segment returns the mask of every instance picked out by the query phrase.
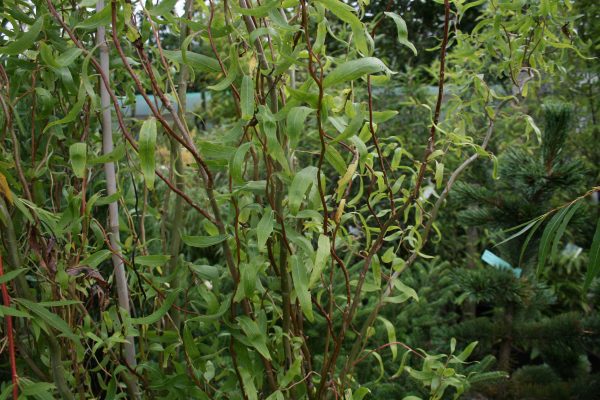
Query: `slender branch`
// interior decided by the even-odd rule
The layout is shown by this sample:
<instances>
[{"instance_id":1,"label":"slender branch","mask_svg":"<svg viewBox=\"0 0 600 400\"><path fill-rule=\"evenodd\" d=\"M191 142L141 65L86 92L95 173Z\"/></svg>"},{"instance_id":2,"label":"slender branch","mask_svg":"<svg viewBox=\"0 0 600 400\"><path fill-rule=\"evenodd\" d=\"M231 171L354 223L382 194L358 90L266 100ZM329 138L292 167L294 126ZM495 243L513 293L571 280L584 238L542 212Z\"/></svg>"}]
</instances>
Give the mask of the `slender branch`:
<instances>
[{"instance_id":1,"label":"slender branch","mask_svg":"<svg viewBox=\"0 0 600 400\"><path fill-rule=\"evenodd\" d=\"M105 74L97 60L93 57L90 57L90 62L99 75L105 86L109 88L108 93L114 108L120 130L129 144L137 151L138 147L136 142L126 126L121 108L120 103L112 89L110 89L108 76ZM83 54L88 56L90 52L81 42L62 18L50 0L46 0L47 5L50 12L77 47L82 50ZM177 189L174 184L169 181L164 175L157 170L155 170L156 175L167 184L167 186L179 196L180 196L193 208L199 212L217 226L214 216L213 218L210 214L195 203L183 192ZM167 127L169 127L167 122Z\"/></svg>"},{"instance_id":2,"label":"slender branch","mask_svg":"<svg viewBox=\"0 0 600 400\"><path fill-rule=\"evenodd\" d=\"M48 327L48 331L45 334L49 347L49 355L53 380L62 398L68 400L74 400L75 398L70 390L65 378L66 375L62 363L62 353L61 348L52 329ZM10 264L12 268L19 268L21 265L21 257L19 253L18 246L13 223L4 199L0 195L0 212L2 216L0 225L2 225L4 229L0 232L10 259ZM36 301L35 295L30 291L24 274L20 274L15 279L18 295L30 301Z\"/></svg>"},{"instance_id":3,"label":"slender branch","mask_svg":"<svg viewBox=\"0 0 600 400\"><path fill-rule=\"evenodd\" d=\"M33 201L29 187L29 183L26 178L23 169L21 165L20 144L13 127L13 120L12 107L5 102L4 96L0 95L0 101L5 117L5 129L7 129L11 135L13 148L13 155L16 171L17 169L17 174L25 195L28 200ZM0 65L0 75L3 77L5 89L7 94L10 93L9 81L3 65Z\"/></svg>"},{"instance_id":4,"label":"slender branch","mask_svg":"<svg viewBox=\"0 0 600 400\"><path fill-rule=\"evenodd\" d=\"M173 288L179 288L179 283L178 275L176 267L178 263L181 244L181 237L180 228L183 218L183 206L181 197L176 197L174 205L174 210L171 222L171 244L170 253L171 257L168 266L168 275L173 275ZM182 156L181 147L177 141L171 138L171 151L170 155L172 168L175 172L175 182L176 186L179 190L183 190L184 184L183 176L184 170ZM177 91L178 97L178 109L180 118L185 119L187 104L187 88L189 73L188 67L185 63L181 65ZM191 19L194 2L193 0L185 0L184 13L181 19L180 26L180 46L183 46L189 31L184 19ZM180 321L180 314L178 313L172 317L177 328L179 327ZM182 136L186 132L180 132Z\"/></svg>"},{"instance_id":5,"label":"slender branch","mask_svg":"<svg viewBox=\"0 0 600 400\"><path fill-rule=\"evenodd\" d=\"M386 297L390 295L393 289L393 281L398 278L400 274L414 263L418 256L419 251L414 251L406 262L403 268L394 272L390 277L384 290L379 300L363 325L360 337L354 344L350 353L349 362L356 357L360 347L364 347L367 342L363 343L363 338L365 338L367 329L372 325L377 317ZM422 240L423 244L427 242L430 232L435 221L439 210L450 192L451 189L458 178L466 169L471 164L479 157L479 153L475 153L463 162L451 175L446 185L444 190L434 205L422 234ZM511 99L503 100L503 101L496 106L494 116L488 116L489 122L487 131L482 143L481 148L486 149L493 132L495 124L495 117L499 111ZM355 365L347 364L347 368L351 368ZM345 371L350 373L350 370Z\"/></svg>"},{"instance_id":6,"label":"slender branch","mask_svg":"<svg viewBox=\"0 0 600 400\"><path fill-rule=\"evenodd\" d=\"M399 345L406 349L408 351L415 354L421 358L425 358L425 357L414 349L402 342L394 341L396 342L391 342L387 343L369 351L363 356L353 362L353 366L355 366L365 359L371 354L375 352L379 352L381 350L395 345Z\"/></svg>"},{"instance_id":7,"label":"slender branch","mask_svg":"<svg viewBox=\"0 0 600 400\"><path fill-rule=\"evenodd\" d=\"M373 258L375 254L381 247L388 229L395 223L398 217L403 215L404 211L414 203L420 194L420 189L425 176L428 161L435 148L435 144L436 132L443 100L445 73L445 66L450 20L450 7L449 0L444 0L444 18L443 37L440 52L440 63L437 100L427 145L415 183L414 189L405 203L391 215L387 222L384 224L378 237L371 247L366 258L358 280L354 298L348 314L344 316L341 332L336 341L336 348L333 353L338 355L347 329L353 318L361 298L362 288ZM342 376L342 381L351 367L351 363L360 347L358 344L362 340L358 340L355 344L346 362ZM364 324L362 336L363 338L369 325Z\"/></svg>"}]
</instances>

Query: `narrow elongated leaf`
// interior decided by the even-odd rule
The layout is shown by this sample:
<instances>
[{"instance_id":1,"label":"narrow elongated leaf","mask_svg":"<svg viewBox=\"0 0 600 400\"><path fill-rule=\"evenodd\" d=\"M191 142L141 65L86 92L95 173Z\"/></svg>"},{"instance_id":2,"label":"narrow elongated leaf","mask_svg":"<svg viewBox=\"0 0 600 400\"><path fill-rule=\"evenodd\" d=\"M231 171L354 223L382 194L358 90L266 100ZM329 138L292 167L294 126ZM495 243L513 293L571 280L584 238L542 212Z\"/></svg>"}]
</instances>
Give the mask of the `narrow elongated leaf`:
<instances>
[{"instance_id":1,"label":"narrow elongated leaf","mask_svg":"<svg viewBox=\"0 0 600 400\"><path fill-rule=\"evenodd\" d=\"M252 78L244 74L242 81L240 100L241 105L242 119L247 120L251 120L254 114L255 105L254 96L254 86Z\"/></svg>"},{"instance_id":2,"label":"narrow elongated leaf","mask_svg":"<svg viewBox=\"0 0 600 400\"><path fill-rule=\"evenodd\" d=\"M551 259L555 259L558 252L558 248L560 241L566 230L568 224L573 216L577 211L583 204L583 202L579 201L570 206L568 211L565 215L555 234L554 239L552 245L550 256Z\"/></svg>"},{"instance_id":3,"label":"narrow elongated leaf","mask_svg":"<svg viewBox=\"0 0 600 400\"><path fill-rule=\"evenodd\" d=\"M69 148L70 161L74 174L79 178L84 178L85 174L87 154L87 147L85 143L80 142L72 144Z\"/></svg>"},{"instance_id":4,"label":"narrow elongated leaf","mask_svg":"<svg viewBox=\"0 0 600 400\"><path fill-rule=\"evenodd\" d=\"M216 245L228 239L228 235L204 236L187 236L183 235L182 239L185 244L192 247L204 248Z\"/></svg>"},{"instance_id":5,"label":"narrow elongated leaf","mask_svg":"<svg viewBox=\"0 0 600 400\"><path fill-rule=\"evenodd\" d=\"M204 279L211 280L219 279L218 278L220 274L218 267L207 265L201 265L189 264L189 268L199 276Z\"/></svg>"},{"instance_id":6,"label":"narrow elongated leaf","mask_svg":"<svg viewBox=\"0 0 600 400\"><path fill-rule=\"evenodd\" d=\"M395 374L390 378L395 379L401 375L404 370L409 357L411 353L411 351L410 350L406 350L402 357L400 365L398 369Z\"/></svg>"},{"instance_id":7,"label":"narrow elongated leaf","mask_svg":"<svg viewBox=\"0 0 600 400\"><path fill-rule=\"evenodd\" d=\"M442 187L443 182L444 168L444 164L439 162L436 159L435 164L436 162L435 178L436 186L438 189Z\"/></svg>"},{"instance_id":8,"label":"narrow elongated leaf","mask_svg":"<svg viewBox=\"0 0 600 400\"><path fill-rule=\"evenodd\" d=\"M338 200L341 198L345 190L349 183L352 179L354 174L356 171L358 163L358 156L356 156L349 165L347 170L344 174L339 180L337 190Z\"/></svg>"},{"instance_id":9,"label":"narrow elongated leaf","mask_svg":"<svg viewBox=\"0 0 600 400\"><path fill-rule=\"evenodd\" d=\"M27 318L31 318L31 315L25 312L12 307L8 307L3 305L0 305L0 318L4 318L5 316L9 316Z\"/></svg>"},{"instance_id":10,"label":"narrow elongated leaf","mask_svg":"<svg viewBox=\"0 0 600 400\"><path fill-rule=\"evenodd\" d=\"M289 166L282 146L278 139L277 134L277 124L273 121L264 121L260 123L261 129L264 133L267 140L267 146L268 154L278 161L281 166L287 171L289 171Z\"/></svg>"},{"instance_id":11,"label":"narrow elongated leaf","mask_svg":"<svg viewBox=\"0 0 600 400\"><path fill-rule=\"evenodd\" d=\"M299 25L290 25L283 16L278 9L273 9L269 11L269 19L273 26L277 27L278 29L290 32L294 32L299 30ZM281 73L278 65L278 69L275 71L275 75Z\"/></svg>"},{"instance_id":12,"label":"narrow elongated leaf","mask_svg":"<svg viewBox=\"0 0 600 400\"><path fill-rule=\"evenodd\" d=\"M265 400L285 400L285 398L281 390L277 390L269 395Z\"/></svg>"},{"instance_id":13,"label":"narrow elongated leaf","mask_svg":"<svg viewBox=\"0 0 600 400\"><path fill-rule=\"evenodd\" d=\"M239 368L242 381L244 382L244 390L248 399L249 400L259 400L258 393L255 383L255 376L249 371L253 371L248 362L247 366L241 366ZM246 353L246 350L243 351Z\"/></svg>"},{"instance_id":14,"label":"narrow elongated leaf","mask_svg":"<svg viewBox=\"0 0 600 400\"><path fill-rule=\"evenodd\" d=\"M348 168L344 159L338 150L333 146L327 146L325 154L325 158L328 163L333 166L336 171L339 175L343 175L347 172Z\"/></svg>"},{"instance_id":15,"label":"narrow elongated leaf","mask_svg":"<svg viewBox=\"0 0 600 400\"><path fill-rule=\"evenodd\" d=\"M264 250L266 242L271 235L273 231L274 221L272 211L270 207L266 207L264 211L263 215L257 226L257 243L259 251Z\"/></svg>"},{"instance_id":16,"label":"narrow elongated leaf","mask_svg":"<svg viewBox=\"0 0 600 400\"><path fill-rule=\"evenodd\" d=\"M365 388L364 386L359 388L354 392L353 391L352 396L351 400L362 400L367 394L371 393L371 389L370 391L366 386Z\"/></svg>"},{"instance_id":17,"label":"narrow elongated leaf","mask_svg":"<svg viewBox=\"0 0 600 400\"><path fill-rule=\"evenodd\" d=\"M90 17L76 25L74 29L94 30L101 26L104 26L110 23L111 19L111 7L106 7L99 12L97 12Z\"/></svg>"},{"instance_id":18,"label":"narrow elongated leaf","mask_svg":"<svg viewBox=\"0 0 600 400\"><path fill-rule=\"evenodd\" d=\"M284 376L279 382L281 387L287 387L293 380L296 376L300 376L301 374L301 360L300 358L296 358Z\"/></svg>"},{"instance_id":19,"label":"narrow elongated leaf","mask_svg":"<svg viewBox=\"0 0 600 400\"><path fill-rule=\"evenodd\" d=\"M50 327L55 329L68 338L75 342L76 345L81 346L78 336L74 334L67 323L57 315L51 312L38 304L25 299L20 298L15 300L15 302L19 303L41 319L46 324Z\"/></svg>"},{"instance_id":20,"label":"narrow elongated leaf","mask_svg":"<svg viewBox=\"0 0 600 400\"><path fill-rule=\"evenodd\" d=\"M322 273L326 265L330 255L330 241L329 237L321 234L318 240L318 245L313 266L313 270L311 272L309 283L309 289L312 289L317 283L320 279Z\"/></svg>"},{"instance_id":21,"label":"narrow elongated leaf","mask_svg":"<svg viewBox=\"0 0 600 400\"><path fill-rule=\"evenodd\" d=\"M175 6L177 2L177 0L161 0L153 7L149 9L149 13L154 16L163 16L171 12Z\"/></svg>"},{"instance_id":22,"label":"narrow elongated leaf","mask_svg":"<svg viewBox=\"0 0 600 400\"><path fill-rule=\"evenodd\" d=\"M58 300L54 301L46 301L37 303L38 305L49 308L52 307L60 307L74 305L78 304L82 304L82 302L78 300Z\"/></svg>"},{"instance_id":23,"label":"narrow elongated leaf","mask_svg":"<svg viewBox=\"0 0 600 400\"><path fill-rule=\"evenodd\" d=\"M10 204L13 204L13 201L12 192L9 185L5 175L1 172L0 173L0 194L1 194L7 199Z\"/></svg>"},{"instance_id":24,"label":"narrow elongated leaf","mask_svg":"<svg viewBox=\"0 0 600 400\"><path fill-rule=\"evenodd\" d=\"M353 32L354 43L358 51L364 54L368 54L367 34L363 25L356 15L353 7L338 0L318 0L337 17L343 21L349 24Z\"/></svg>"},{"instance_id":25,"label":"narrow elongated leaf","mask_svg":"<svg viewBox=\"0 0 600 400\"><path fill-rule=\"evenodd\" d=\"M184 347L189 357L193 359L201 355L195 342L190 328L188 324L184 324L183 329L183 335L182 335Z\"/></svg>"},{"instance_id":26,"label":"narrow elongated leaf","mask_svg":"<svg viewBox=\"0 0 600 400\"><path fill-rule=\"evenodd\" d=\"M201 54L189 51L186 51L185 61L181 50L164 50L163 52L166 58L176 63L189 65L193 70L201 72L221 72L220 66L217 60L211 57Z\"/></svg>"},{"instance_id":27,"label":"narrow elongated leaf","mask_svg":"<svg viewBox=\"0 0 600 400\"><path fill-rule=\"evenodd\" d=\"M407 286L399 280L397 278L394 282L394 287L401 292L398 296L390 297L386 297L383 301L396 304L402 303L411 298L417 301L419 300L418 296L415 290Z\"/></svg>"},{"instance_id":28,"label":"narrow elongated leaf","mask_svg":"<svg viewBox=\"0 0 600 400\"><path fill-rule=\"evenodd\" d=\"M528 128L528 130L531 129L535 132L538 143L542 143L542 136L541 131L531 116L525 116Z\"/></svg>"},{"instance_id":29,"label":"narrow elongated leaf","mask_svg":"<svg viewBox=\"0 0 600 400\"><path fill-rule=\"evenodd\" d=\"M11 42L7 45L0 48L0 54L11 55L17 55L22 53L26 50L30 48L34 43L42 29L44 20L44 16L40 16L33 25L31 25L28 31L24 33L19 37L15 40Z\"/></svg>"},{"instance_id":30,"label":"narrow elongated leaf","mask_svg":"<svg viewBox=\"0 0 600 400\"><path fill-rule=\"evenodd\" d=\"M373 121L376 125L377 124L383 123L395 117L398 113L398 111L392 110L387 110L385 111L373 112Z\"/></svg>"},{"instance_id":31,"label":"narrow elongated leaf","mask_svg":"<svg viewBox=\"0 0 600 400\"><path fill-rule=\"evenodd\" d=\"M55 58L51 47L42 41L39 46L39 53L43 62L47 65L52 68L57 68L59 67L57 62Z\"/></svg>"},{"instance_id":32,"label":"narrow elongated leaf","mask_svg":"<svg viewBox=\"0 0 600 400\"><path fill-rule=\"evenodd\" d=\"M170 255L147 255L143 256L135 256L135 264L151 267L159 267L166 264L171 257Z\"/></svg>"},{"instance_id":33,"label":"narrow elongated leaf","mask_svg":"<svg viewBox=\"0 0 600 400\"><path fill-rule=\"evenodd\" d=\"M549 221L545 228L541 239L540 246L538 252L538 258L537 273L539 274L546 263L546 261L550 252L552 241L563 219L567 213L570 207L564 207Z\"/></svg>"},{"instance_id":34,"label":"narrow elongated leaf","mask_svg":"<svg viewBox=\"0 0 600 400\"><path fill-rule=\"evenodd\" d=\"M345 82L355 80L365 75L383 72L389 73L393 72L379 59L374 57L366 57L364 58L348 61L338 66L326 76L323 83L324 87L328 87Z\"/></svg>"},{"instance_id":35,"label":"narrow elongated leaf","mask_svg":"<svg viewBox=\"0 0 600 400\"><path fill-rule=\"evenodd\" d=\"M389 346L392 353L392 361L396 360L398 350L398 346L393 342L397 341L395 328L391 322L383 317L379 316L378 319L379 320L383 323L387 333L388 339L388 343L394 343Z\"/></svg>"},{"instance_id":36,"label":"narrow elongated leaf","mask_svg":"<svg viewBox=\"0 0 600 400\"><path fill-rule=\"evenodd\" d=\"M219 306L218 310L213 314L197 316L197 317L189 318L185 321L188 323L193 322L207 322L214 321L222 317L229 309L231 299L231 295L227 295L222 301Z\"/></svg>"},{"instance_id":37,"label":"narrow elongated leaf","mask_svg":"<svg viewBox=\"0 0 600 400\"><path fill-rule=\"evenodd\" d=\"M252 144L251 142L246 142L239 146L234 155L230 163L230 173L232 178L234 182L239 184L244 183L243 174L244 170L243 166L246 155Z\"/></svg>"},{"instance_id":38,"label":"narrow elongated leaf","mask_svg":"<svg viewBox=\"0 0 600 400\"><path fill-rule=\"evenodd\" d=\"M234 70L228 74L227 77L220 82L214 85L207 86L208 89L216 91L222 91L230 87L237 77L237 72Z\"/></svg>"},{"instance_id":39,"label":"narrow elongated leaf","mask_svg":"<svg viewBox=\"0 0 600 400\"><path fill-rule=\"evenodd\" d=\"M70 66L82 53L84 51L78 48L74 47L67 50L63 53L59 55L56 59L58 66L62 67L66 67Z\"/></svg>"},{"instance_id":40,"label":"narrow elongated leaf","mask_svg":"<svg viewBox=\"0 0 600 400\"><path fill-rule=\"evenodd\" d=\"M492 371L488 372L480 372L469 377L469 383L472 384L479 382L488 382L488 383L492 381L501 379L505 379L509 377L508 373L504 371Z\"/></svg>"},{"instance_id":41,"label":"narrow elongated leaf","mask_svg":"<svg viewBox=\"0 0 600 400\"><path fill-rule=\"evenodd\" d=\"M154 312L146 317L134 318L131 319L131 323L135 325L148 325L153 324L159 321L169 310L173 304L179 294L179 290L175 290L168 294L162 305Z\"/></svg>"},{"instance_id":42,"label":"narrow elongated leaf","mask_svg":"<svg viewBox=\"0 0 600 400\"><path fill-rule=\"evenodd\" d=\"M541 218L537 216L537 218L531 221L524 226L524 227L514 234L503 240L499 243L495 244L494 247L497 247L519 236L523 234L532 228L536 223L540 222ZM512 230L516 228L517 227L513 227L509 229Z\"/></svg>"},{"instance_id":43,"label":"narrow elongated leaf","mask_svg":"<svg viewBox=\"0 0 600 400\"><path fill-rule=\"evenodd\" d=\"M308 283L309 283L307 270L305 265L298 260L298 256L294 254L290 258L291 267L294 286L302 311L309 321L314 322L314 316L312 308L311 296L308 287Z\"/></svg>"},{"instance_id":44,"label":"narrow elongated leaf","mask_svg":"<svg viewBox=\"0 0 600 400\"><path fill-rule=\"evenodd\" d=\"M411 49L415 56L417 55L417 51L415 47L408 39L408 32L406 23L403 18L395 13L391 12L385 12L385 15L393 19L396 25L399 43Z\"/></svg>"},{"instance_id":45,"label":"narrow elongated leaf","mask_svg":"<svg viewBox=\"0 0 600 400\"><path fill-rule=\"evenodd\" d=\"M56 387L54 384L46 382L35 382L28 380L23 381L20 379L19 385L21 388L21 395L25 398L31 398L33 397L39 400L50 400L55 397L51 395Z\"/></svg>"},{"instance_id":46,"label":"narrow elongated leaf","mask_svg":"<svg viewBox=\"0 0 600 400\"><path fill-rule=\"evenodd\" d=\"M312 183L317 184L317 175L318 169L313 166L309 166L296 173L292 181L289 192L288 203L290 211L293 215L297 214L305 194Z\"/></svg>"},{"instance_id":47,"label":"narrow elongated leaf","mask_svg":"<svg viewBox=\"0 0 600 400\"><path fill-rule=\"evenodd\" d=\"M235 147L223 145L218 143L214 143L205 141L198 142L198 146L204 158L217 161L228 162L234 154L236 150Z\"/></svg>"},{"instance_id":48,"label":"narrow elongated leaf","mask_svg":"<svg viewBox=\"0 0 600 400\"><path fill-rule=\"evenodd\" d=\"M596 228L589 254L589 265L586 274L584 286L584 290L587 290L593 279L597 276L600 271L600 217L597 222Z\"/></svg>"},{"instance_id":49,"label":"narrow elongated leaf","mask_svg":"<svg viewBox=\"0 0 600 400\"><path fill-rule=\"evenodd\" d=\"M261 332L261 331L257 323L245 315L237 318L239 325L244 333L247 337L253 347L266 359L271 360L271 356L267 346L266 332Z\"/></svg>"},{"instance_id":50,"label":"narrow elongated leaf","mask_svg":"<svg viewBox=\"0 0 600 400\"><path fill-rule=\"evenodd\" d=\"M471 343L456 357L456 358L462 362L465 362L467 359L471 354L479 342L475 341Z\"/></svg>"},{"instance_id":51,"label":"narrow elongated leaf","mask_svg":"<svg viewBox=\"0 0 600 400\"><path fill-rule=\"evenodd\" d=\"M95 268L110 257L112 253L108 250L104 249L96 252L87 257L83 260L80 263L80 265L88 266L92 268Z\"/></svg>"},{"instance_id":52,"label":"narrow elongated leaf","mask_svg":"<svg viewBox=\"0 0 600 400\"><path fill-rule=\"evenodd\" d=\"M385 370L382 358L380 354L376 351L374 351L370 353L378 362L379 366L379 374L376 380L375 379L375 383L379 382L383 377L384 376Z\"/></svg>"},{"instance_id":53,"label":"narrow elongated leaf","mask_svg":"<svg viewBox=\"0 0 600 400\"><path fill-rule=\"evenodd\" d=\"M300 133L305 130L305 122L307 117L315 110L308 107L301 106L299 107L295 107L291 109L287 116L287 132L290 142L290 146L295 147L299 143Z\"/></svg>"},{"instance_id":54,"label":"narrow elongated leaf","mask_svg":"<svg viewBox=\"0 0 600 400\"><path fill-rule=\"evenodd\" d=\"M96 201L95 205L100 206L106 205L116 201L121 197L122 193L118 191L109 196L105 196L101 197Z\"/></svg>"},{"instance_id":55,"label":"narrow elongated leaf","mask_svg":"<svg viewBox=\"0 0 600 400\"><path fill-rule=\"evenodd\" d=\"M361 108L357 106L357 110L355 116L351 119L350 123L346 126L342 133L332 140L332 144L333 143L345 140L355 135L360 130L363 125L364 121L364 115Z\"/></svg>"},{"instance_id":56,"label":"narrow elongated leaf","mask_svg":"<svg viewBox=\"0 0 600 400\"><path fill-rule=\"evenodd\" d=\"M150 191L154 189L155 173L155 157L156 149L157 127L155 118L149 118L143 122L139 136L139 149L138 151L140 159L140 164L146 185Z\"/></svg>"},{"instance_id":57,"label":"narrow elongated leaf","mask_svg":"<svg viewBox=\"0 0 600 400\"><path fill-rule=\"evenodd\" d=\"M87 160L87 164L93 165L96 164L102 164L110 162L115 162L124 158L126 153L125 152L125 144L121 143L115 147L111 152L95 157L91 157Z\"/></svg>"},{"instance_id":58,"label":"narrow elongated leaf","mask_svg":"<svg viewBox=\"0 0 600 400\"><path fill-rule=\"evenodd\" d=\"M0 277L0 284L4 284L12 280L29 269L26 268L20 268L7 272L1 276Z\"/></svg>"},{"instance_id":59,"label":"narrow elongated leaf","mask_svg":"<svg viewBox=\"0 0 600 400\"><path fill-rule=\"evenodd\" d=\"M545 219L541 218L540 217L531 229L527 237L524 242L520 252L519 259L519 265L521 265L524 256L527 248L536 231L537 231Z\"/></svg>"},{"instance_id":60,"label":"narrow elongated leaf","mask_svg":"<svg viewBox=\"0 0 600 400\"><path fill-rule=\"evenodd\" d=\"M372 271L374 284L375 284L377 288L381 287L382 280L381 265L377 256L376 255L373 259L372 264Z\"/></svg>"},{"instance_id":61,"label":"narrow elongated leaf","mask_svg":"<svg viewBox=\"0 0 600 400\"><path fill-rule=\"evenodd\" d=\"M70 123L76 119L79 116L84 104L86 97L86 90L83 81L80 86L77 101L73 106L66 116L61 119L55 120L47 124L44 129L44 133L50 128L57 125Z\"/></svg>"}]
</instances>

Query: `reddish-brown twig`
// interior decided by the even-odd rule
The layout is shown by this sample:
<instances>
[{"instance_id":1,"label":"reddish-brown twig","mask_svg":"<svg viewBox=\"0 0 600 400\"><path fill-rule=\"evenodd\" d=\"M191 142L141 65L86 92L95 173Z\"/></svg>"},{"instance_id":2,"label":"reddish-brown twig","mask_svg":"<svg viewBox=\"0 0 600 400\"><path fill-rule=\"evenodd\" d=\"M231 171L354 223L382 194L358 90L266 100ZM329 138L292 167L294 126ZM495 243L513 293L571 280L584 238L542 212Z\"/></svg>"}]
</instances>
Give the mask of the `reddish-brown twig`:
<instances>
[{"instance_id":1,"label":"reddish-brown twig","mask_svg":"<svg viewBox=\"0 0 600 400\"><path fill-rule=\"evenodd\" d=\"M13 332L12 315L5 315L6 325L6 329L8 341L8 347L10 364L11 368L12 382L13 386L12 391L14 400L18 400L18 377L16 368L15 345L14 341ZM1 287L3 302L6 307L10 307L10 297L5 283L1 283ZM4 275L2 258L0 254L0 278Z\"/></svg>"}]
</instances>

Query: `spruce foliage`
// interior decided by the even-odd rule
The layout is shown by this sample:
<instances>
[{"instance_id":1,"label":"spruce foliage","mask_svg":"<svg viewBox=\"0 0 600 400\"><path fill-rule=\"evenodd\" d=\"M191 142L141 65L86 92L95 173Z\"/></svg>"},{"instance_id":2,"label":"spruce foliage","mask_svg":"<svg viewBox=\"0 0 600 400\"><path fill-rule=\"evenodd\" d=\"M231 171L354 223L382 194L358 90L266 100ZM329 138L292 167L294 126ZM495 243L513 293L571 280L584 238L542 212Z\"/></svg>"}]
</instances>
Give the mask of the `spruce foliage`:
<instances>
[{"instance_id":1,"label":"spruce foliage","mask_svg":"<svg viewBox=\"0 0 600 400\"><path fill-rule=\"evenodd\" d=\"M594 381L594 375L590 375L593 348L598 346L598 336L592 326L598 324L596 316L585 316L581 309L590 310L589 306L577 307L573 302L565 303L566 298L578 298L585 303L581 287L582 275L573 276L566 273L578 262L575 257L562 254L547 261L547 273L540 275L536 272L538 246L546 221L529 237L525 234L504 242L514 231L506 230L526 223L577 195L587 172L578 160L568 158L563 150L572 132L573 106L560 102L549 102L542 107L545 124L541 137L541 145L532 151L524 147L512 148L500 155L500 178L496 181L490 176L478 184L459 184L454 196L455 203L467 205L459 214L459 223L486 232L498 246L489 249L513 266L523 269L522 276L518 277L511 271L486 265L476 269L464 268L454 273L462 296L476 306L475 317L466 319L450 329L452 335L463 340L479 339L483 350L498 356L498 367L514 373L513 378L506 385L486 387L488 394L495 398L526 398L547 398L549 391L573 398L574 393L582 393L583 387ZM576 289L567 296L560 295L566 277L577 280ZM589 210L582 206L575 215L575 220L582 220ZM573 223L571 238L576 237L577 223ZM554 385L548 386L549 379Z\"/></svg>"}]
</instances>

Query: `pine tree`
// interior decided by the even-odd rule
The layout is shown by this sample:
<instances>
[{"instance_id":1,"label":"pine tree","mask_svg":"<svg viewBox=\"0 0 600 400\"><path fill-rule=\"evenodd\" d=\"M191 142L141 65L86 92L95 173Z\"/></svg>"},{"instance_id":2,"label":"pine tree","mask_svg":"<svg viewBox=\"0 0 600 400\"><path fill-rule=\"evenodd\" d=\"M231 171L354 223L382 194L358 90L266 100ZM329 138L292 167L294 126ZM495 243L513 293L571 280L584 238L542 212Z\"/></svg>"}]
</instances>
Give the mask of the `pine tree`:
<instances>
[{"instance_id":1,"label":"pine tree","mask_svg":"<svg viewBox=\"0 0 600 400\"><path fill-rule=\"evenodd\" d=\"M525 234L504 242L512 233L505 230L528 222L578 194L586 173L579 161L570 159L562 151L569 136L574 110L567 103L551 102L542 107L545 122L540 147L531 151L523 147L510 149L500 156L499 180L495 180L490 176L478 184L459 184L454 194L454 201L468 206L459 213L459 221L467 227L475 227L488 234L490 241L488 248L512 266L522 270L521 276L511 269L500 269L483 263L479 268L464 268L456 273L456 279L465 298L477 305L476 315L451 328L451 334L464 340L480 340L480 350L492 352L498 357L498 368L509 371L522 367L515 376L500 398L523 398L519 382L539 382L539 395L527 395L538 399L547 388L552 393L550 386L544 386L543 380L528 379L527 373L539 374L541 368L567 382L572 382L576 375L584 374L587 367L586 349L593 343L598 343L598 335L591 339L581 312L559 302L554 282L546 276L538 276L536 271L538 242L543 231L544 224L530 238ZM576 214L571 225L576 227L576 221L585 218L586 210L584 206ZM573 262L571 256L551 261L556 264ZM578 276L578 296L583 299L581 288L582 278ZM564 390L571 393L574 389L566 382ZM545 363L535 368L528 365ZM564 392L554 389L554 395ZM494 243L499 243L498 247L490 248Z\"/></svg>"}]
</instances>

